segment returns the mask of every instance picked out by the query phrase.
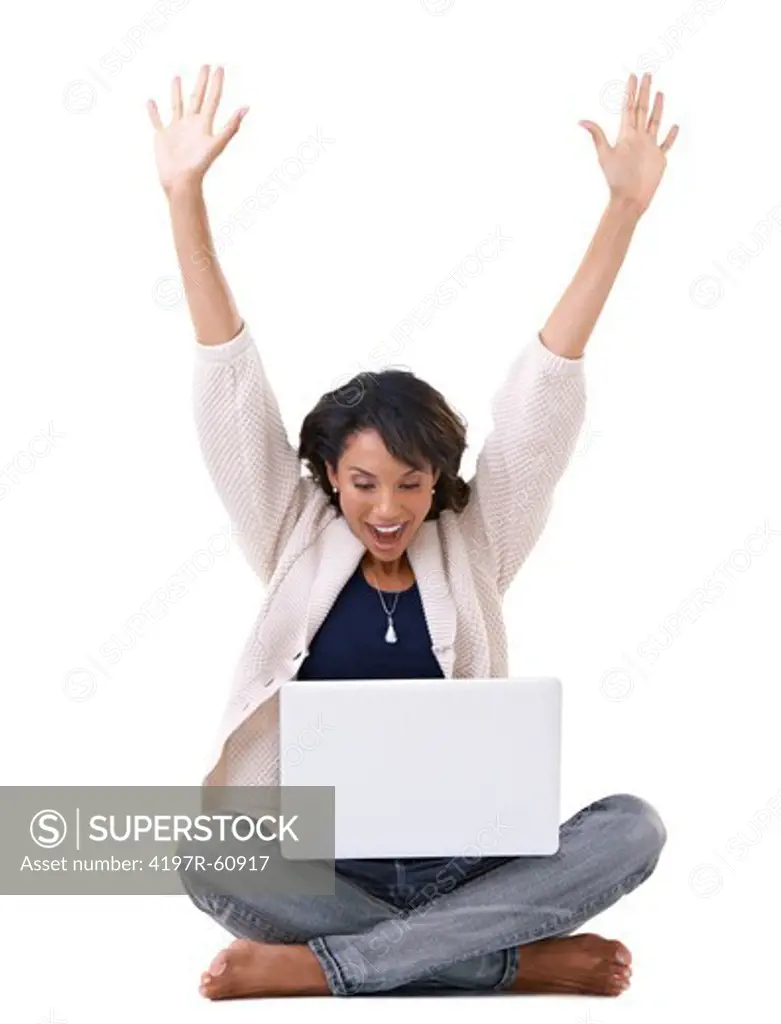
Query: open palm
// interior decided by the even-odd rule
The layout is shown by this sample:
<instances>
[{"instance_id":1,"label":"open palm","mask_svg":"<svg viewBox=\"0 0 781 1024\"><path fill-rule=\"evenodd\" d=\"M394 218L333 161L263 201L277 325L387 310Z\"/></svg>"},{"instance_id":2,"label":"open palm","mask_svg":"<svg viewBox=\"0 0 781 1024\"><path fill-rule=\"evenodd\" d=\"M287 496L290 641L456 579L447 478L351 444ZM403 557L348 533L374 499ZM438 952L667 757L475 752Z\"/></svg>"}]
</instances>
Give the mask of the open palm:
<instances>
[{"instance_id":1,"label":"open palm","mask_svg":"<svg viewBox=\"0 0 781 1024\"><path fill-rule=\"evenodd\" d=\"M210 166L236 132L247 109L242 108L235 112L222 130L213 135L213 125L222 91L225 71L217 66L206 94L210 71L209 65L203 65L187 105L183 107L181 81L177 75L173 80L171 93L172 119L168 125L163 125L156 103L151 98L146 105L156 133L154 142L157 170L164 189L168 192L179 183L201 180Z\"/></svg>"},{"instance_id":2,"label":"open palm","mask_svg":"<svg viewBox=\"0 0 781 1024\"><path fill-rule=\"evenodd\" d=\"M673 125L660 146L657 139L663 108L663 93L657 92L649 119L648 115L651 75L646 72L637 95L637 77L630 74L625 95L619 132L615 146L610 146L601 128L591 121L578 122L590 132L595 143L600 164L606 178L612 197L630 202L640 215L647 209L666 168L666 157L678 133L678 125Z\"/></svg>"}]
</instances>

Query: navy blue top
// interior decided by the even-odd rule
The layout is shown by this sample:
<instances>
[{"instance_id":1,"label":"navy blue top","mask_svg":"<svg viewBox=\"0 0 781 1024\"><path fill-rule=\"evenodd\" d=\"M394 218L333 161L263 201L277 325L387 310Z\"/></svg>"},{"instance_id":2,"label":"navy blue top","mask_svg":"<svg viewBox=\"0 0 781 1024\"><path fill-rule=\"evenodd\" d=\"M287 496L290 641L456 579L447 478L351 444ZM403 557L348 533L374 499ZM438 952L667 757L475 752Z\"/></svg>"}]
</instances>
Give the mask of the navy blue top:
<instances>
[{"instance_id":1,"label":"navy blue top","mask_svg":"<svg viewBox=\"0 0 781 1024\"><path fill-rule=\"evenodd\" d=\"M317 680L420 678L443 677L442 669L434 654L417 582L405 591L382 591L384 603L389 610L393 610L393 622L397 637L396 643L385 642L388 620L376 589L365 577L360 564L347 582L311 642L308 655L299 668L296 678Z\"/></svg>"}]
</instances>

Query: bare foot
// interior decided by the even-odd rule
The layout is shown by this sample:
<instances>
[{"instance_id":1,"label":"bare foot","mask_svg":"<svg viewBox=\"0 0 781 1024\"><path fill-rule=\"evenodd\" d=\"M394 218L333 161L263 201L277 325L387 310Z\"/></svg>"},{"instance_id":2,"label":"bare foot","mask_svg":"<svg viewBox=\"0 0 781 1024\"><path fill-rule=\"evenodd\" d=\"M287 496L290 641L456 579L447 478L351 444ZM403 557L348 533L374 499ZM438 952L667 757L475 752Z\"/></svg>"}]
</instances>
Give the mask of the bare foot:
<instances>
[{"instance_id":1,"label":"bare foot","mask_svg":"<svg viewBox=\"0 0 781 1024\"><path fill-rule=\"evenodd\" d=\"M306 945L268 944L245 939L238 939L218 954L201 977L200 994L210 999L315 995L330 995L331 993L318 960Z\"/></svg>"},{"instance_id":2,"label":"bare foot","mask_svg":"<svg viewBox=\"0 0 781 1024\"><path fill-rule=\"evenodd\" d=\"M591 994L617 996L629 986L631 975L631 953L622 943L590 933L551 938L521 946L519 970L509 992Z\"/></svg>"}]
</instances>

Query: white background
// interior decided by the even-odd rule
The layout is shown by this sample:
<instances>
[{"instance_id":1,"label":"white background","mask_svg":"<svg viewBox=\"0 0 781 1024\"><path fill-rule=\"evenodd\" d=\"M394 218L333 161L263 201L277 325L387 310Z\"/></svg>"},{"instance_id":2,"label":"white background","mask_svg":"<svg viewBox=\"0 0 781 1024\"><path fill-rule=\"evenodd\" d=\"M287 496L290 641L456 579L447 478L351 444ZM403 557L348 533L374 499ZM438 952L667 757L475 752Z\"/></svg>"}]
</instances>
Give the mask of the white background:
<instances>
[{"instance_id":1,"label":"white background","mask_svg":"<svg viewBox=\"0 0 781 1024\"><path fill-rule=\"evenodd\" d=\"M242 104L251 108L240 130L206 178L206 197L224 271L261 349L293 440L305 411L339 378L374 365L379 344L442 390L470 424L466 477L489 427L489 400L513 357L543 324L584 255L608 197L592 141L578 119L596 120L614 141L623 82L648 68L666 99L660 141L674 121L682 126L659 191L642 222L586 352L589 407L580 447L559 488L548 527L506 599L512 674L560 674L565 686L564 810L567 816L600 795L628 790L655 804L670 835L655 875L586 928L623 940L634 955L633 987L618 999L448 1000L446 1012L463 1021L479 1013L567 1022L741 1017L777 1005L781 760L778 747L781 490L778 471L781 178L775 9L767 2L534 4L479 0L188 3L158 14L150 2L77 2L15 9L5 37L4 367L0 377L0 503L4 693L0 763L4 785L198 784L234 666L262 599L259 585L235 546L206 563L199 554L229 525L200 460L191 414L192 328L181 294L166 205L156 177L146 99L153 96L167 119L171 77L181 73L186 98L202 62L227 68L218 126ZM200 972L230 936L182 897L5 897L1 900L4 1019L15 1024L257 1019L268 1010L254 1000L211 1005L196 993ZM392 333L497 227L511 240L396 350ZM274 1001L275 1016L364 1016L365 1000ZM277 200L239 222L238 211L275 174ZM304 170L292 159L303 142L318 135L326 140ZM164 610L154 596L178 579L187 594ZM394 1019L401 1007L392 997L370 1004L376 1019ZM404 1012L421 1020L432 1004L407 1000Z\"/></svg>"}]
</instances>

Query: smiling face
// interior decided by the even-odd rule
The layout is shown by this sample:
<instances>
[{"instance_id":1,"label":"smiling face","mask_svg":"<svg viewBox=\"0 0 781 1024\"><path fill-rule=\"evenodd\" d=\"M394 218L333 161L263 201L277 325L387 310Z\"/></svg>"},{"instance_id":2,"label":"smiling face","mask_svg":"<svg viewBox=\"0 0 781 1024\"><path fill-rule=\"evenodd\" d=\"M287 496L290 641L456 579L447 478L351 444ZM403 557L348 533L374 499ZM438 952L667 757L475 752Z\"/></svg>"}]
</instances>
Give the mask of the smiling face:
<instances>
[{"instance_id":1,"label":"smiling face","mask_svg":"<svg viewBox=\"0 0 781 1024\"><path fill-rule=\"evenodd\" d=\"M419 471L392 457L378 432L367 428L349 438L339 461L337 472L328 464L327 468L330 484L338 488L341 510L352 531L378 560L392 561L399 559L431 508L434 497L432 490L440 473L432 473L430 465ZM383 534L378 531L378 527L392 527L400 525L402 529Z\"/></svg>"}]
</instances>

